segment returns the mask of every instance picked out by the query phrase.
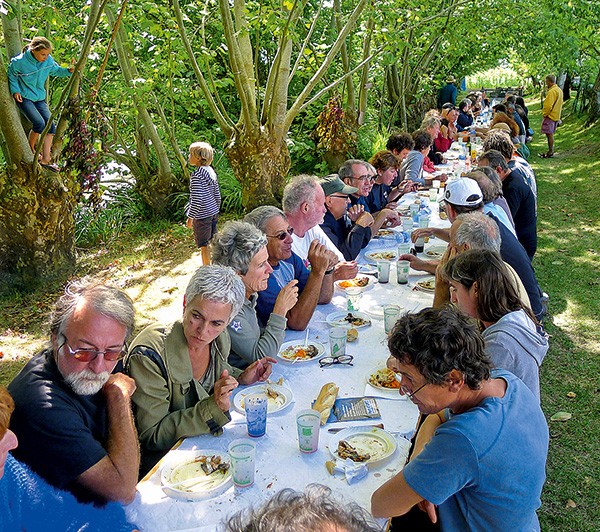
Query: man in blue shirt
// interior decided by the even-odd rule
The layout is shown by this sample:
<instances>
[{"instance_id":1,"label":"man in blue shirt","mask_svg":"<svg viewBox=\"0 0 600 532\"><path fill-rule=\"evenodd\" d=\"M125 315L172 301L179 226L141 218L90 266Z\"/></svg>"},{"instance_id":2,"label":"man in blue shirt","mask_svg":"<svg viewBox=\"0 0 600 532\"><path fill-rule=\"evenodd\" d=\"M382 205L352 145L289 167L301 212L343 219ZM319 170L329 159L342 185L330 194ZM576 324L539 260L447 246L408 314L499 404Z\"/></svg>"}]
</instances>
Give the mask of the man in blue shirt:
<instances>
[{"instance_id":1,"label":"man in blue shirt","mask_svg":"<svg viewBox=\"0 0 600 532\"><path fill-rule=\"evenodd\" d=\"M327 210L321 228L348 261L354 260L362 249L367 245L371 237L370 227L374 221L371 214L363 210L350 213L347 209L350 202L349 195L357 192L357 188L344 184L336 174L331 174L319 181L325 194L325 206Z\"/></svg>"},{"instance_id":2,"label":"man in blue shirt","mask_svg":"<svg viewBox=\"0 0 600 532\"><path fill-rule=\"evenodd\" d=\"M308 259L311 269L309 270L299 256L292 252L292 236L293 232L282 210L272 206L259 206L244 218L245 221L254 225L264 232L267 238L268 261L273 269L266 289L258 293L256 311L260 322L265 327L281 289L294 279L298 279L298 301L287 313L287 328L295 330L304 330L311 318L317 304L325 304L330 302L333 294L333 268L329 268L331 253L324 245L315 240L310 244Z\"/></svg>"},{"instance_id":3,"label":"man in blue shirt","mask_svg":"<svg viewBox=\"0 0 600 532\"><path fill-rule=\"evenodd\" d=\"M441 88L438 93L437 103L437 107L440 111L445 103L452 103L454 106L456 103L457 92L457 88L455 85L455 78L450 75L446 80L446 85Z\"/></svg>"},{"instance_id":4,"label":"man in blue shirt","mask_svg":"<svg viewBox=\"0 0 600 532\"><path fill-rule=\"evenodd\" d=\"M394 369L403 377L399 393L407 396L427 417L420 430L409 462L400 473L385 483L372 495L372 514L377 517L403 516L416 505L425 510L434 523L439 520L442 530L540 530L536 511L540 506L549 438L548 427L537 400L525 384L512 374L503 370L492 370L491 361L485 353L483 340L475 324L457 310L448 307L441 309L426 309L416 314L405 314L395 325L388 342L394 361Z\"/></svg>"}]
</instances>

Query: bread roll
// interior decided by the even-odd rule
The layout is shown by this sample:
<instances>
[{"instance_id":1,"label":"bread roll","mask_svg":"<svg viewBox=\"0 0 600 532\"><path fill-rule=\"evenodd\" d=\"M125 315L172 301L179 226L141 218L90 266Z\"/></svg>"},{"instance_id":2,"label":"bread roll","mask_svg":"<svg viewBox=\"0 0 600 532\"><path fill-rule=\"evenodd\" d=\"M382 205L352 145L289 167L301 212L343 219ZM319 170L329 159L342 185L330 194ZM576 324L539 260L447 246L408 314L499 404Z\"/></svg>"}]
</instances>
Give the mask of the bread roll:
<instances>
[{"instance_id":1,"label":"bread roll","mask_svg":"<svg viewBox=\"0 0 600 532\"><path fill-rule=\"evenodd\" d=\"M334 383L327 383L322 388L312 408L320 412L321 414L321 419L320 424L323 425L326 423L336 399L339 389Z\"/></svg>"}]
</instances>

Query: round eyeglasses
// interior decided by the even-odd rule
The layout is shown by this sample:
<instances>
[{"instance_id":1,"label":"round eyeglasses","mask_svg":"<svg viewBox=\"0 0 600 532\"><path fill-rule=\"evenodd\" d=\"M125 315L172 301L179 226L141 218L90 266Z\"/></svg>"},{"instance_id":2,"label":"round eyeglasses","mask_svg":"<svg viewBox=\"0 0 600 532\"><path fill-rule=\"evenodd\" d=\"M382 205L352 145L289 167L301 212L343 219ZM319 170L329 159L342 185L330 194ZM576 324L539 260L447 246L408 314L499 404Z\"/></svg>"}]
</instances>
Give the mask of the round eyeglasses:
<instances>
[{"instance_id":1,"label":"round eyeglasses","mask_svg":"<svg viewBox=\"0 0 600 532\"><path fill-rule=\"evenodd\" d=\"M351 355L341 355L338 357L324 357L319 360L319 364L321 368L328 367L333 366L331 365L339 364L353 366L352 362L354 357Z\"/></svg>"},{"instance_id":2,"label":"round eyeglasses","mask_svg":"<svg viewBox=\"0 0 600 532\"><path fill-rule=\"evenodd\" d=\"M59 350L66 346L69 354L79 361L82 362L90 362L97 358L98 355L102 354L107 361L118 361L125 357L127 353L127 347L124 346L119 349L111 349L103 351L99 351L94 349L84 348L72 349L68 343L67 338L63 335L64 340L63 344L59 346Z\"/></svg>"},{"instance_id":3,"label":"round eyeglasses","mask_svg":"<svg viewBox=\"0 0 600 532\"><path fill-rule=\"evenodd\" d=\"M274 238L278 239L282 241L288 236L292 236L294 232L294 230L292 227L288 227L288 229L280 232L275 235L266 235L268 239L269 238Z\"/></svg>"}]
</instances>

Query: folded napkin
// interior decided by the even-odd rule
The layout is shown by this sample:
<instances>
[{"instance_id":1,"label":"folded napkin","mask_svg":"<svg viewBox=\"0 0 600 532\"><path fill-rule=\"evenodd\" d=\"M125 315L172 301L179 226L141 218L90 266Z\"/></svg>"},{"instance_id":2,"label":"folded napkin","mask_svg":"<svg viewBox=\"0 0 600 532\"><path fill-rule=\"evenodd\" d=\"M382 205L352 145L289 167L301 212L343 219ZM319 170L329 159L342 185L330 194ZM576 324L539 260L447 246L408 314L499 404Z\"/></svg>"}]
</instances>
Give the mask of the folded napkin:
<instances>
[{"instance_id":1,"label":"folded napkin","mask_svg":"<svg viewBox=\"0 0 600 532\"><path fill-rule=\"evenodd\" d=\"M359 463L355 462L349 458L345 459L346 460L337 459L330 473L335 476L337 474L341 476L343 475L348 483L348 484L352 484L368 475L368 468L366 463Z\"/></svg>"}]
</instances>

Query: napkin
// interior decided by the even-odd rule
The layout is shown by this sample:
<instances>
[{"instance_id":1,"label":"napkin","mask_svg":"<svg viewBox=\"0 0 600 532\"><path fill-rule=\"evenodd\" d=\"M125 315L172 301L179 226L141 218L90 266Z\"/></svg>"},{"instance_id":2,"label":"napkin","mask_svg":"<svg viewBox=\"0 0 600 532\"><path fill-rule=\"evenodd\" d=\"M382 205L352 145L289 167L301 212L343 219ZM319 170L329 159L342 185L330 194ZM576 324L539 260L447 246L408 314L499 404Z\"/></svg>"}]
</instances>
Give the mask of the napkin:
<instances>
[{"instance_id":1,"label":"napkin","mask_svg":"<svg viewBox=\"0 0 600 532\"><path fill-rule=\"evenodd\" d=\"M332 470L332 475L339 474L344 476L348 484L352 484L368 475L368 468L366 463L359 463L355 462L349 458L344 459L346 460L337 459Z\"/></svg>"}]
</instances>

